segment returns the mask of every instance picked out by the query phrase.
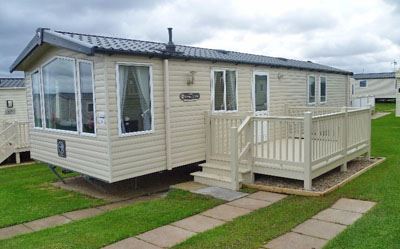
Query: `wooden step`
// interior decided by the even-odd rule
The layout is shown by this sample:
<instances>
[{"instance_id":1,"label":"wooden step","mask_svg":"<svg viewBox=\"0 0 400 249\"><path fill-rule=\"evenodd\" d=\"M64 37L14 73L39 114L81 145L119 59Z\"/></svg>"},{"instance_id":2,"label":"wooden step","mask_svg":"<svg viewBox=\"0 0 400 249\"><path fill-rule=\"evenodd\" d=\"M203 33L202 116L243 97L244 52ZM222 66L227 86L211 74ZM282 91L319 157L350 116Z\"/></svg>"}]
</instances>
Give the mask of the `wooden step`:
<instances>
[{"instance_id":1,"label":"wooden step","mask_svg":"<svg viewBox=\"0 0 400 249\"><path fill-rule=\"evenodd\" d=\"M215 162L207 162L199 165L200 167L207 168L215 169L225 171L231 171L230 165L228 163L222 164ZM250 173L250 169L245 168L243 167L239 167L238 171L242 174Z\"/></svg>"},{"instance_id":2,"label":"wooden step","mask_svg":"<svg viewBox=\"0 0 400 249\"><path fill-rule=\"evenodd\" d=\"M199 172L194 172L190 174L193 176L194 176L194 181L200 183L211 186L220 187L230 189L232 189L232 185L231 181L229 177L215 175L213 174L209 174L204 172L198 171Z\"/></svg>"}]
</instances>

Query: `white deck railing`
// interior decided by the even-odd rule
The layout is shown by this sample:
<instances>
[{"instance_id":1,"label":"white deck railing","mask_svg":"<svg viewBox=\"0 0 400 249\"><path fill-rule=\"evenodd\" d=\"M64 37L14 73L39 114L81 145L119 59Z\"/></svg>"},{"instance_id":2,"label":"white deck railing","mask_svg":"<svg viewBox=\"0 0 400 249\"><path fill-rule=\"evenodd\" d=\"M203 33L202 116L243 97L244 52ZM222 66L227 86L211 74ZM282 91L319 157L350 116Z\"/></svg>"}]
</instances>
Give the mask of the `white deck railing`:
<instances>
[{"instance_id":1,"label":"white deck railing","mask_svg":"<svg viewBox=\"0 0 400 249\"><path fill-rule=\"evenodd\" d=\"M310 111L310 107L298 107L288 109L293 116L259 116L249 115L245 118L239 115L207 115L207 159L224 160L230 162L231 167L233 184L237 187L238 181L238 171L239 165L248 165L251 172L304 180L306 190L311 188L312 179L342 164L342 170L346 170L346 162L361 153L370 153L370 109L340 108L329 108L322 110L315 108ZM301 117L298 112L305 111Z\"/></svg>"},{"instance_id":2,"label":"white deck railing","mask_svg":"<svg viewBox=\"0 0 400 249\"><path fill-rule=\"evenodd\" d=\"M28 122L20 122L16 121L11 123L7 122L3 123L2 128L0 131L0 163L9 157L13 153L20 151L23 151L30 146L29 139L29 126Z\"/></svg>"},{"instance_id":3,"label":"white deck railing","mask_svg":"<svg viewBox=\"0 0 400 249\"><path fill-rule=\"evenodd\" d=\"M369 107L374 108L375 106L375 96L371 95L366 95L368 96L362 96L352 97L352 102L351 100L352 107L362 108L366 108Z\"/></svg>"}]
</instances>

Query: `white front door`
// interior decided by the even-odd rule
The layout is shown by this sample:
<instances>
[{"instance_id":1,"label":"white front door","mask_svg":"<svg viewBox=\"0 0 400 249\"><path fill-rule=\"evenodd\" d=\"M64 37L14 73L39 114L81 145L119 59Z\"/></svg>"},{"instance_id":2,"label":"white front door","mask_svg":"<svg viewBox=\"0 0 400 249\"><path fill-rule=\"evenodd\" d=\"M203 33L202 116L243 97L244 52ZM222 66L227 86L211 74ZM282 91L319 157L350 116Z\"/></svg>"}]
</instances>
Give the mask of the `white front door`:
<instances>
[{"instance_id":1,"label":"white front door","mask_svg":"<svg viewBox=\"0 0 400 249\"><path fill-rule=\"evenodd\" d=\"M264 72L254 72L253 77L253 91L252 95L253 101L253 109L256 116L267 116L269 113L269 78L268 73ZM255 122L255 132L257 133L256 138L256 143L264 142L268 140L268 126L267 122Z\"/></svg>"}]
</instances>

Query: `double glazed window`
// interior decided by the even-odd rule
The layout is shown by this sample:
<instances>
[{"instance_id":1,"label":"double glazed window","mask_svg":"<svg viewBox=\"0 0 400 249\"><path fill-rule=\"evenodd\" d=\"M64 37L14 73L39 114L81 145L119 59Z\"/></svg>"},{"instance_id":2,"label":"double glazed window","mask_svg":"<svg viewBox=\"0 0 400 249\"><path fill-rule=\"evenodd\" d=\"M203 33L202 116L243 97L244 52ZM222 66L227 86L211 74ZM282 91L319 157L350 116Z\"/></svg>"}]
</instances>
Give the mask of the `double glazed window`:
<instances>
[{"instance_id":1,"label":"double glazed window","mask_svg":"<svg viewBox=\"0 0 400 249\"><path fill-rule=\"evenodd\" d=\"M311 104L315 104L316 98L315 99L316 87L316 80L315 76L308 76L308 85L307 89L308 93L308 103Z\"/></svg>"},{"instance_id":2,"label":"double glazed window","mask_svg":"<svg viewBox=\"0 0 400 249\"><path fill-rule=\"evenodd\" d=\"M359 83L359 87L362 88L366 88L367 86L367 80L361 80Z\"/></svg>"},{"instance_id":3,"label":"double glazed window","mask_svg":"<svg viewBox=\"0 0 400 249\"><path fill-rule=\"evenodd\" d=\"M43 127L48 129L86 133L91 134L95 133L94 109L93 111L94 102L92 64L91 62L61 57L57 57L48 63L42 66L41 70L32 74L32 92L34 121L35 127ZM87 108L90 104L93 108ZM40 81L40 75L43 77Z\"/></svg>"},{"instance_id":4,"label":"double glazed window","mask_svg":"<svg viewBox=\"0 0 400 249\"><path fill-rule=\"evenodd\" d=\"M256 73L254 76L254 101L255 111L258 112L267 112L268 110L268 75L266 74L260 73Z\"/></svg>"},{"instance_id":5,"label":"double glazed window","mask_svg":"<svg viewBox=\"0 0 400 249\"><path fill-rule=\"evenodd\" d=\"M214 111L237 111L237 88L236 71L232 70L213 70L213 90L214 102L213 100Z\"/></svg>"},{"instance_id":6,"label":"double glazed window","mask_svg":"<svg viewBox=\"0 0 400 249\"><path fill-rule=\"evenodd\" d=\"M327 84L326 77L322 76L320 78L320 103L325 103L326 101L327 93L326 95L327 91L326 86Z\"/></svg>"},{"instance_id":7,"label":"double glazed window","mask_svg":"<svg viewBox=\"0 0 400 249\"><path fill-rule=\"evenodd\" d=\"M118 74L118 93L119 115L120 134L132 134L153 131L152 96L151 67L146 65L124 65L122 64L117 66Z\"/></svg>"}]
</instances>

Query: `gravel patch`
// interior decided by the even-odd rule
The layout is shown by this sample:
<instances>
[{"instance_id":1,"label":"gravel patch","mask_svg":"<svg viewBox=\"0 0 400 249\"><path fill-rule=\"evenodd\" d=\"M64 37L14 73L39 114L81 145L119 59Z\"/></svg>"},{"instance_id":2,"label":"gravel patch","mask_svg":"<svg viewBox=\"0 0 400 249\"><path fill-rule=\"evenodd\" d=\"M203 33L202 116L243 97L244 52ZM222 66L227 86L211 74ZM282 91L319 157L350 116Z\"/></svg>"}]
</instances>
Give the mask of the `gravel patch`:
<instances>
[{"instance_id":1,"label":"gravel patch","mask_svg":"<svg viewBox=\"0 0 400 249\"><path fill-rule=\"evenodd\" d=\"M340 172L340 166L314 179L312 185L312 191L321 192L325 191L348 178L367 167L379 160L379 158L366 159L362 158L359 158L348 162L348 170L345 172ZM265 185L274 187L287 188L299 190L303 190L303 181L279 177L263 175L258 175L257 173L255 180L255 184Z\"/></svg>"}]
</instances>

